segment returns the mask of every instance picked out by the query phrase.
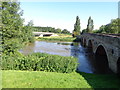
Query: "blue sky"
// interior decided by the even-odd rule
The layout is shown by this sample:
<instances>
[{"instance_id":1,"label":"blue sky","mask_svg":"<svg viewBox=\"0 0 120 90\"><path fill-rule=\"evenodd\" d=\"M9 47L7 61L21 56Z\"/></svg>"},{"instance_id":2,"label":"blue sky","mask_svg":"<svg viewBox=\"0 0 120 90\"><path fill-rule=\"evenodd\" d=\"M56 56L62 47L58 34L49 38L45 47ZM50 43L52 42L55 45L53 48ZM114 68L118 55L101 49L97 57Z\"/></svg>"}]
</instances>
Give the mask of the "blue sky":
<instances>
[{"instance_id":1,"label":"blue sky","mask_svg":"<svg viewBox=\"0 0 120 90\"><path fill-rule=\"evenodd\" d=\"M76 16L79 16L81 25L81 30L86 28L89 16L93 19L94 23L94 29L97 29L102 25L108 24L111 20L112 19L114 19L118 17L118 2L21 2L21 9L24 11L23 18L25 18L25 25L28 21L33 20L34 26L49 26L57 28L65 29L69 29L67 30L72 31L74 28L74 24L76 20Z\"/></svg>"}]
</instances>

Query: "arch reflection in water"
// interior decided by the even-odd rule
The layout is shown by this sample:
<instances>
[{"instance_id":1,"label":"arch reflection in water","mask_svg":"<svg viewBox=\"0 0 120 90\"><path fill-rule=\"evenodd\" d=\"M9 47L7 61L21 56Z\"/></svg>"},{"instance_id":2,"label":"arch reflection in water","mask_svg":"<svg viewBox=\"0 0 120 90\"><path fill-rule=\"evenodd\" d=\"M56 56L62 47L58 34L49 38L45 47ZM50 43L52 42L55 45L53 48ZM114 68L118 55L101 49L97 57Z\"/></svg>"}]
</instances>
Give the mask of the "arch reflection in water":
<instances>
[{"instance_id":1,"label":"arch reflection in water","mask_svg":"<svg viewBox=\"0 0 120 90\"><path fill-rule=\"evenodd\" d=\"M71 56L73 56L77 58L78 58L78 62L79 64L77 70L78 71L89 73L93 73L94 72L94 68L92 66L90 61L92 60L89 60L91 58L92 59L92 57L89 57L90 53L87 48L82 47L80 44L81 43L75 42L73 42L71 46Z\"/></svg>"}]
</instances>

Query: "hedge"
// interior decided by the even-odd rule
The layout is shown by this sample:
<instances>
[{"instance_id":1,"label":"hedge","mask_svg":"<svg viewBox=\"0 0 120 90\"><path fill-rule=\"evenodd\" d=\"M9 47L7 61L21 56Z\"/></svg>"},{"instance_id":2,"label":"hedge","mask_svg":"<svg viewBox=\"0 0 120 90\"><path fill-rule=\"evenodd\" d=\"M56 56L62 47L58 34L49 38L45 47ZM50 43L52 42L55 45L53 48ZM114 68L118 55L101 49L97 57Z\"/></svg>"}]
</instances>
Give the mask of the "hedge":
<instances>
[{"instance_id":1,"label":"hedge","mask_svg":"<svg viewBox=\"0 0 120 90\"><path fill-rule=\"evenodd\" d=\"M78 62L77 64L77 59L73 57L67 57L56 55L51 55L43 53L33 53L33 54L25 56L23 55L19 56L11 55L2 55L2 70L23 70L38 71L45 71L54 72L67 73L74 72L76 70L77 66Z\"/></svg>"}]
</instances>

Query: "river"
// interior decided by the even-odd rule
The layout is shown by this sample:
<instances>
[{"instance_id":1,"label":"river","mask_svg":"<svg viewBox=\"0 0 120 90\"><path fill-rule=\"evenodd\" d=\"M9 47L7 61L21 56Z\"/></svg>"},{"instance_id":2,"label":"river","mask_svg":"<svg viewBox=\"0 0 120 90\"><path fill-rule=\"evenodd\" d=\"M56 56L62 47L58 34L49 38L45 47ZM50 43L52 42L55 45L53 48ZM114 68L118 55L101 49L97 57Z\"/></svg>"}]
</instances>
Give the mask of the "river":
<instances>
[{"instance_id":1,"label":"river","mask_svg":"<svg viewBox=\"0 0 120 90\"><path fill-rule=\"evenodd\" d=\"M77 68L77 71L88 73L102 73L99 67L96 67L94 60L94 54L91 52L92 51L82 46L80 43L76 42L55 42L39 41L34 41L36 42L32 43L25 47L21 50L19 51L22 53L26 55L29 54L36 52L46 53L55 55L68 56L73 56L78 58L78 63L80 63Z\"/></svg>"}]
</instances>

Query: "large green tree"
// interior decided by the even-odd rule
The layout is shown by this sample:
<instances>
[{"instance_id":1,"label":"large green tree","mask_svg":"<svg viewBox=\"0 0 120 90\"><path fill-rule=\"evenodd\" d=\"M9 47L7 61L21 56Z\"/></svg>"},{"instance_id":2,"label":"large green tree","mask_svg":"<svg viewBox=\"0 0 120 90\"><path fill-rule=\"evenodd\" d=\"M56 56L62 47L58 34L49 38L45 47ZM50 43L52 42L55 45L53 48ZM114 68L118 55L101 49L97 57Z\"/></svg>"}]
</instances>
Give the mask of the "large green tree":
<instances>
[{"instance_id":1,"label":"large green tree","mask_svg":"<svg viewBox=\"0 0 120 90\"><path fill-rule=\"evenodd\" d=\"M20 16L22 15L22 12L20 10L20 3L18 2L2 2L2 9L1 7L2 11L2 30L1 28L2 32L2 46L3 52L13 52L21 46L22 40L21 36L22 36L23 20Z\"/></svg>"},{"instance_id":2,"label":"large green tree","mask_svg":"<svg viewBox=\"0 0 120 90\"><path fill-rule=\"evenodd\" d=\"M76 18L76 23L75 21L74 28L72 36L73 34L73 37L77 37L75 36L80 35L80 20L78 16Z\"/></svg>"},{"instance_id":3,"label":"large green tree","mask_svg":"<svg viewBox=\"0 0 120 90\"><path fill-rule=\"evenodd\" d=\"M92 18L91 20L91 15L88 20L87 29L86 29L88 33L91 33L94 27L93 22Z\"/></svg>"},{"instance_id":4,"label":"large green tree","mask_svg":"<svg viewBox=\"0 0 120 90\"><path fill-rule=\"evenodd\" d=\"M116 19L112 19L110 23L105 25L102 25L97 32L98 33L109 33L110 34L111 33L116 34L120 33L120 19L118 18Z\"/></svg>"},{"instance_id":5,"label":"large green tree","mask_svg":"<svg viewBox=\"0 0 120 90\"><path fill-rule=\"evenodd\" d=\"M2 7L0 8L2 12L2 18L1 16L2 22L1 30L2 34L2 51L7 53L11 52L13 53L21 48L21 47L25 41L24 38L25 40L25 35L28 34L29 34L29 36L27 35L29 37L31 37L32 33L31 35L32 31L30 31L30 24L29 26L28 24L29 28L25 29L24 30L25 26L23 25L24 19L21 18L21 17L23 13L21 9L20 8L20 3L16 1L12 2L12 1L7 2L2 2ZM27 40L30 41L30 39Z\"/></svg>"},{"instance_id":6,"label":"large green tree","mask_svg":"<svg viewBox=\"0 0 120 90\"><path fill-rule=\"evenodd\" d=\"M119 23L120 18L119 20L118 18L116 19L112 19L110 23L108 29L109 27L109 29L108 33L112 33L116 34L119 33L119 27L118 29ZM107 32L107 29L106 30Z\"/></svg>"}]
</instances>

